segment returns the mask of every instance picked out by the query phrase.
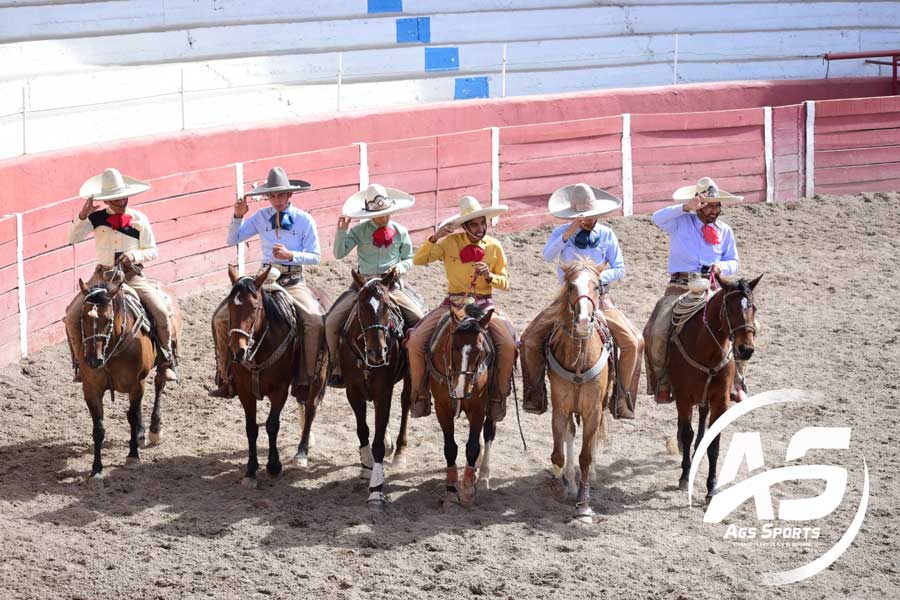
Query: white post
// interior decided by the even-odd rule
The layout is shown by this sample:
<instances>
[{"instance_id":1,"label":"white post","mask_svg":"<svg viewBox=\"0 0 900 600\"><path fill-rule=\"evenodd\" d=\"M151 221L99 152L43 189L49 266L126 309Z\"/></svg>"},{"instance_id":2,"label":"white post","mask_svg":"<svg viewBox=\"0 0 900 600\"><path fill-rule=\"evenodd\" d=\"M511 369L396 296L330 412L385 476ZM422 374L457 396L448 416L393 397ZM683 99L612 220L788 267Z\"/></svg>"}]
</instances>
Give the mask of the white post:
<instances>
[{"instance_id":1,"label":"white post","mask_svg":"<svg viewBox=\"0 0 900 600\"><path fill-rule=\"evenodd\" d=\"M19 326L20 336L20 351L23 358L28 355L27 310L24 268L24 256L23 252L24 242L22 223L22 213L16 213L16 236L17 244L16 248L18 293Z\"/></svg>"},{"instance_id":2,"label":"white post","mask_svg":"<svg viewBox=\"0 0 900 600\"><path fill-rule=\"evenodd\" d=\"M368 163L367 144L363 142L359 142L355 144L359 146L359 180L360 178L359 187L360 191L365 190L369 185L369 174Z\"/></svg>"},{"instance_id":3,"label":"white post","mask_svg":"<svg viewBox=\"0 0 900 600\"><path fill-rule=\"evenodd\" d=\"M806 113L806 134L805 157L805 169L806 173L805 182L805 195L808 199L815 194L814 175L814 161L815 143L814 136L815 114L815 101L805 101Z\"/></svg>"},{"instance_id":4,"label":"white post","mask_svg":"<svg viewBox=\"0 0 900 600\"><path fill-rule=\"evenodd\" d=\"M498 206L500 203L500 159L499 155L500 143L500 131L499 127L490 127L491 137L491 206ZM499 216L492 218L492 225L496 225L499 220Z\"/></svg>"},{"instance_id":5,"label":"white post","mask_svg":"<svg viewBox=\"0 0 900 600\"><path fill-rule=\"evenodd\" d=\"M22 88L22 155L27 154L27 89L26 84Z\"/></svg>"},{"instance_id":6,"label":"white post","mask_svg":"<svg viewBox=\"0 0 900 600\"><path fill-rule=\"evenodd\" d=\"M633 181L632 158L631 129L631 115L627 113L622 115L622 138L621 142L622 164L622 180L623 216L631 216L633 213Z\"/></svg>"},{"instance_id":7,"label":"white post","mask_svg":"<svg viewBox=\"0 0 900 600\"><path fill-rule=\"evenodd\" d=\"M677 85L678 81L678 65L679 43L679 37L677 31L674 35L674 52L673 75L673 85Z\"/></svg>"},{"instance_id":8,"label":"white post","mask_svg":"<svg viewBox=\"0 0 900 600\"><path fill-rule=\"evenodd\" d=\"M244 198L244 180L243 163L235 163L236 198L240 199ZM245 242L239 242L237 246L237 252L238 274L242 277L245 273Z\"/></svg>"},{"instance_id":9,"label":"white post","mask_svg":"<svg viewBox=\"0 0 900 600\"><path fill-rule=\"evenodd\" d=\"M503 45L502 54L502 62L501 85L501 97L506 98L507 76L507 45L506 41Z\"/></svg>"},{"instance_id":10,"label":"white post","mask_svg":"<svg viewBox=\"0 0 900 600\"><path fill-rule=\"evenodd\" d=\"M180 75L180 93L181 115L181 129L184 130L186 129L185 102L185 95L184 72L184 68L181 68Z\"/></svg>"},{"instance_id":11,"label":"white post","mask_svg":"<svg viewBox=\"0 0 900 600\"><path fill-rule=\"evenodd\" d=\"M337 98L336 105L337 112L341 112L341 99L342 83L343 61L343 53L339 51L338 56L337 85Z\"/></svg>"},{"instance_id":12,"label":"white post","mask_svg":"<svg viewBox=\"0 0 900 600\"><path fill-rule=\"evenodd\" d=\"M764 135L765 159L766 181L766 202L770 203L774 202L775 190L774 156L773 135L773 115L772 108L768 106L764 108Z\"/></svg>"}]
</instances>

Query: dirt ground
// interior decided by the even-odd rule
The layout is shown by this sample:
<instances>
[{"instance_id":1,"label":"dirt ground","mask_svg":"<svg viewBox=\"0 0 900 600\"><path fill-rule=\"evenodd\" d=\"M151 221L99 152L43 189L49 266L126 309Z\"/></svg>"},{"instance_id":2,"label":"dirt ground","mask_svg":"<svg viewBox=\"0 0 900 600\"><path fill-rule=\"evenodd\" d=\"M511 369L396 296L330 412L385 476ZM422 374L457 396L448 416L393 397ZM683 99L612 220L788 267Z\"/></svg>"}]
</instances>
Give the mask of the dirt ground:
<instances>
[{"instance_id":1,"label":"dirt ground","mask_svg":"<svg viewBox=\"0 0 900 600\"><path fill-rule=\"evenodd\" d=\"M316 438L308 469L288 468L279 480L260 475L260 490L239 486L247 453L240 403L206 398L213 370L209 320L222 291L184 299L185 326L180 383L165 393L163 443L142 451L143 464L126 470L127 438L126 401L107 402L106 483L99 489L84 483L91 463L90 419L63 346L49 348L0 371L0 598L461 598L687 597L896 598L900 590L896 528L900 499L898 450L900 309L896 300L900 246L900 194L868 194L726 209L723 219L737 231L743 275L766 273L756 293L762 329L750 370L751 394L793 388L819 393L816 400L761 409L738 421L741 431L761 431L767 468L782 466L786 441L802 426L852 427L850 450L812 452L802 462L844 465L849 472L847 492L838 509L824 519L787 525L819 526L821 536L801 547L725 539L727 523L760 527L750 500L722 523L704 524L702 508L677 489L680 459L666 451L666 439L676 433L675 405L658 406L642 395L636 422L611 422L592 501L597 521L587 526L571 522L573 506L556 500L549 485L550 416L521 415L529 450L523 452L512 407L500 426L494 454L494 490L480 492L473 510L440 510L444 471L440 430L434 416L411 422L409 464L399 471L388 468L388 512L374 517L365 506L365 485L357 482L358 449L351 411L342 390L329 390L314 427ZM626 252L627 278L613 289L618 304L641 328L663 286L668 242L647 216L610 220ZM550 228L500 236L509 255L512 288L497 299L521 330L557 291L554 271L539 255ZM796 568L827 551L847 528L861 501L864 457L871 480L868 507L859 537L831 567L804 582L773 588L760 585L759 573ZM310 269L309 278L335 296L349 280L350 259ZM433 306L444 288L440 266L413 269L409 279ZM282 416L281 458L290 458L299 439L295 404ZM773 487L776 498L816 496L825 489L821 479ZM723 434L721 467L735 425ZM704 477L699 478L694 497L702 501ZM263 458L268 444L262 429L259 444Z\"/></svg>"}]
</instances>

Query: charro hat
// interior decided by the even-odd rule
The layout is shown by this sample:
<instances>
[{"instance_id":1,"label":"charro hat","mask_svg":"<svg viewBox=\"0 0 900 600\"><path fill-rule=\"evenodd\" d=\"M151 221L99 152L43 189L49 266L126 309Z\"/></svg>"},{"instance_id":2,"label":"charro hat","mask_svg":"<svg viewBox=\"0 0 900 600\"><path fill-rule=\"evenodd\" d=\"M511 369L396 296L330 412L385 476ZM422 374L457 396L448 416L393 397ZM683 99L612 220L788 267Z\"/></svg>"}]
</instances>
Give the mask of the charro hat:
<instances>
[{"instance_id":1,"label":"charro hat","mask_svg":"<svg viewBox=\"0 0 900 600\"><path fill-rule=\"evenodd\" d=\"M484 209L478 200L472 196L468 195L460 198L459 205L459 212L441 222L440 227L450 225L455 228L460 226L466 222L481 217L491 218L508 211L508 206L502 205L490 206Z\"/></svg>"},{"instance_id":2,"label":"charro hat","mask_svg":"<svg viewBox=\"0 0 900 600\"><path fill-rule=\"evenodd\" d=\"M114 200L131 197L148 191L151 187L149 183L128 176L122 175L116 168L108 168L101 173L90 178L80 187L79 195L85 199L91 197L95 200L108 202Z\"/></svg>"},{"instance_id":3,"label":"charro hat","mask_svg":"<svg viewBox=\"0 0 900 600\"><path fill-rule=\"evenodd\" d=\"M255 187L244 195L251 196L288 192L303 191L311 187L310 183L302 180L290 180L282 167L275 167L269 170L265 184Z\"/></svg>"},{"instance_id":4,"label":"charro hat","mask_svg":"<svg viewBox=\"0 0 900 600\"><path fill-rule=\"evenodd\" d=\"M355 193L346 200L342 208L342 214L348 217L362 219L369 219L392 214L412 207L415 203L415 198L411 195L398 189L390 188L377 184L371 184L366 189Z\"/></svg>"},{"instance_id":5,"label":"charro hat","mask_svg":"<svg viewBox=\"0 0 900 600\"><path fill-rule=\"evenodd\" d=\"M615 211L622 205L621 200L604 190L582 183L578 183L559 188L550 197L548 201L548 209L550 213L559 218L568 219L595 217Z\"/></svg>"},{"instance_id":6,"label":"charro hat","mask_svg":"<svg viewBox=\"0 0 900 600\"><path fill-rule=\"evenodd\" d=\"M744 197L734 195L718 187L713 179L709 177L704 177L699 179L696 185L691 185L678 188L673 194L673 199L680 201L688 201L694 198L698 194L705 193L707 202L725 205L735 204L742 201Z\"/></svg>"}]
</instances>

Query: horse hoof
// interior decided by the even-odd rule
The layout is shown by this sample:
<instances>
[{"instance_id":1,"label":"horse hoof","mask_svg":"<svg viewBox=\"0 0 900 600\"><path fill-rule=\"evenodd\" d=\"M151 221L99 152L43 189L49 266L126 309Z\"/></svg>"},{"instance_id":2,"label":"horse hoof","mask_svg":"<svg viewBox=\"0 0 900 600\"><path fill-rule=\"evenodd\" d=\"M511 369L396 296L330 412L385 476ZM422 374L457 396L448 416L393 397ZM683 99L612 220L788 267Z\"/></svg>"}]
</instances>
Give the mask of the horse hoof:
<instances>
[{"instance_id":1,"label":"horse hoof","mask_svg":"<svg viewBox=\"0 0 900 600\"><path fill-rule=\"evenodd\" d=\"M150 444L149 440L144 436L139 436L137 439L137 443L139 448L144 449L149 448Z\"/></svg>"},{"instance_id":2,"label":"horse hoof","mask_svg":"<svg viewBox=\"0 0 900 600\"><path fill-rule=\"evenodd\" d=\"M490 477L481 477L477 483L477 488L482 490L489 491L491 490L491 486Z\"/></svg>"},{"instance_id":3,"label":"horse hoof","mask_svg":"<svg viewBox=\"0 0 900 600\"><path fill-rule=\"evenodd\" d=\"M128 456L130 457L126 457L125 464L126 468L133 468L139 466L142 462L140 457L134 457Z\"/></svg>"},{"instance_id":4,"label":"horse hoof","mask_svg":"<svg viewBox=\"0 0 900 600\"><path fill-rule=\"evenodd\" d=\"M454 492L447 491L442 498L441 501L442 510L446 512L453 510L461 506L461 502L458 493Z\"/></svg>"},{"instance_id":5,"label":"horse hoof","mask_svg":"<svg viewBox=\"0 0 900 600\"><path fill-rule=\"evenodd\" d=\"M304 469L308 467L308 456L304 454L298 453L291 459L291 463L295 466L299 468L303 468Z\"/></svg>"},{"instance_id":6,"label":"horse hoof","mask_svg":"<svg viewBox=\"0 0 900 600\"><path fill-rule=\"evenodd\" d=\"M376 491L370 494L366 502L368 509L373 512L382 513L385 511L386 502L384 494Z\"/></svg>"},{"instance_id":7,"label":"horse hoof","mask_svg":"<svg viewBox=\"0 0 900 600\"><path fill-rule=\"evenodd\" d=\"M688 480L686 479L681 479L683 480L679 480L679 490L683 492L689 491L688 490Z\"/></svg>"},{"instance_id":8,"label":"horse hoof","mask_svg":"<svg viewBox=\"0 0 900 600\"><path fill-rule=\"evenodd\" d=\"M358 477L359 480L368 482L370 480L372 473L372 468L362 466L360 470Z\"/></svg>"},{"instance_id":9,"label":"horse hoof","mask_svg":"<svg viewBox=\"0 0 900 600\"><path fill-rule=\"evenodd\" d=\"M250 489L257 489L258 487L257 479L254 477L244 477L241 481L241 486Z\"/></svg>"},{"instance_id":10,"label":"horse hoof","mask_svg":"<svg viewBox=\"0 0 900 600\"><path fill-rule=\"evenodd\" d=\"M707 506L712 501L713 497L717 494L717 489L713 489L713 490L708 492L705 499Z\"/></svg>"},{"instance_id":11,"label":"horse hoof","mask_svg":"<svg viewBox=\"0 0 900 600\"><path fill-rule=\"evenodd\" d=\"M393 469L402 469L406 468L407 464L407 459L405 454L398 454L400 455L395 455L392 459L390 464Z\"/></svg>"},{"instance_id":12,"label":"horse hoof","mask_svg":"<svg viewBox=\"0 0 900 600\"><path fill-rule=\"evenodd\" d=\"M162 436L161 432L155 433L150 431L149 436L149 443L154 446L159 444L161 442Z\"/></svg>"},{"instance_id":13,"label":"horse hoof","mask_svg":"<svg viewBox=\"0 0 900 600\"><path fill-rule=\"evenodd\" d=\"M105 485L105 475L101 472L91 475L87 481L88 485L96 489L102 489Z\"/></svg>"},{"instance_id":14,"label":"horse hoof","mask_svg":"<svg viewBox=\"0 0 900 600\"><path fill-rule=\"evenodd\" d=\"M273 480L277 480L283 476L283 470L284 469L280 468L276 471L272 471L267 468L266 472L269 479Z\"/></svg>"}]
</instances>

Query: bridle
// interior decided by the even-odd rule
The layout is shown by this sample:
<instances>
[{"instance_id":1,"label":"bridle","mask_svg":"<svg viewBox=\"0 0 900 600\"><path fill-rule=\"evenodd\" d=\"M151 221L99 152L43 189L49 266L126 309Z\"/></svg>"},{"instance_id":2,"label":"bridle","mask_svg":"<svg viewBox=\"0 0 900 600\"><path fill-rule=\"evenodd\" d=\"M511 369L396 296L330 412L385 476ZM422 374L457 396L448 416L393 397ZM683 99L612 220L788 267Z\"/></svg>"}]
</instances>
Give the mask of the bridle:
<instances>
[{"instance_id":1,"label":"bridle","mask_svg":"<svg viewBox=\"0 0 900 600\"><path fill-rule=\"evenodd\" d=\"M102 332L98 333L96 327L96 321L92 321L92 330L90 335L85 336L84 323L84 314L80 320L80 324L84 356L87 355L88 342L97 339L102 339L104 343L104 351L98 353L101 363L99 369L105 368L110 360L119 354L125 348L125 342L133 338L144 322L143 318L135 318L131 328L126 332L125 327L128 317L125 294L118 291L110 297L113 315ZM109 296L109 289L101 287L86 292L84 299L84 304L89 304L96 307L100 305L91 297L101 294ZM105 349L115 334L114 326L118 314L123 314L122 331L115 337L115 342L107 354Z\"/></svg>"},{"instance_id":2,"label":"bridle","mask_svg":"<svg viewBox=\"0 0 900 600\"><path fill-rule=\"evenodd\" d=\"M378 363L369 362L367 331L384 331L386 338L395 340L399 343L403 336L405 321L400 310L387 294L383 294L388 313L388 324L378 322L368 325L363 324L359 301L357 301L356 311L360 332L349 344L358 361L368 370L389 366L391 362L388 358L389 350L385 351L389 345L382 346L382 361ZM360 339L363 344L360 348Z\"/></svg>"},{"instance_id":3,"label":"bridle","mask_svg":"<svg viewBox=\"0 0 900 600\"><path fill-rule=\"evenodd\" d=\"M473 317L468 317L459 323L454 331L447 335L442 354L443 373L434 368L430 351L427 362L431 375L446 386L448 393L448 397L452 400L470 400L473 394L474 384L486 369L491 366L495 352L486 330ZM473 346L479 351L479 359L484 353L484 359L476 361L474 369L456 370L452 369L452 345L453 337L463 324L465 324L465 331L475 331L477 343ZM464 377L463 396L458 396L451 381L459 377ZM457 405L457 413L461 405Z\"/></svg>"},{"instance_id":4,"label":"bridle","mask_svg":"<svg viewBox=\"0 0 900 600\"><path fill-rule=\"evenodd\" d=\"M262 343L269 329L267 324L258 340L254 337L257 329L257 323L260 319L262 314L263 302L261 296L262 290L258 290L258 303L254 311L253 317L249 327L249 331L239 328L230 328L228 332L229 337L234 334L244 336L247 340L247 349L240 363L247 364L252 362ZM231 318L229 313L229 325L231 325ZM248 276L243 279L251 279Z\"/></svg>"}]
</instances>

